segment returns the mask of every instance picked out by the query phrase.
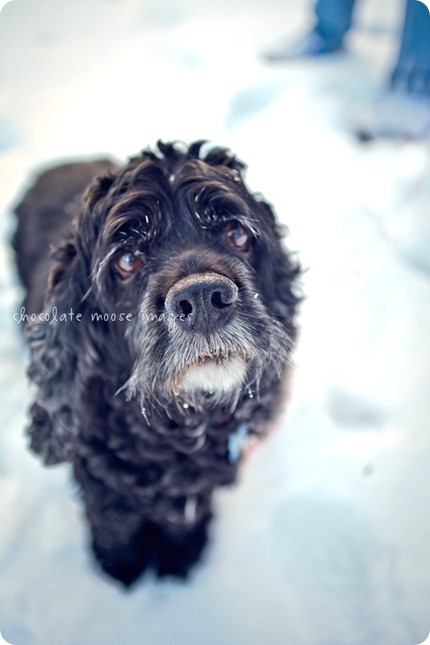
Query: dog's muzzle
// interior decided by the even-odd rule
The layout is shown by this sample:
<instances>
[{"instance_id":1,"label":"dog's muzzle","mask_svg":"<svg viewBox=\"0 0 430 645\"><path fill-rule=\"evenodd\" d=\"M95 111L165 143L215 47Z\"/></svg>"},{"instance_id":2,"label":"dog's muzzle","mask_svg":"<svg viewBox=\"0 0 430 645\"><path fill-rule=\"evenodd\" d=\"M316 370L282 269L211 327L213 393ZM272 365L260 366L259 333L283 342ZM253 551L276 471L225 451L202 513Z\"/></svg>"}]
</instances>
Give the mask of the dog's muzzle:
<instances>
[{"instance_id":1,"label":"dog's muzzle","mask_svg":"<svg viewBox=\"0 0 430 645\"><path fill-rule=\"evenodd\" d=\"M181 279L172 286L168 292L165 301L165 307L168 313L175 322L190 331L199 332L206 334L225 325L231 320L238 297L238 289L235 283L226 277L216 273L208 272L200 274L194 274Z\"/></svg>"},{"instance_id":2,"label":"dog's muzzle","mask_svg":"<svg viewBox=\"0 0 430 645\"><path fill-rule=\"evenodd\" d=\"M170 319L174 321L177 330L189 338L196 351L194 358L181 370L175 390L190 394L198 391L215 392L228 392L239 387L244 379L247 367L244 356L239 353L235 342L219 344L210 340L224 333L228 339L230 329L234 328L236 307L238 300L238 287L231 279L214 272L205 272L187 276L179 280L169 289L165 301L165 307ZM206 341L202 342L203 337Z\"/></svg>"}]
</instances>

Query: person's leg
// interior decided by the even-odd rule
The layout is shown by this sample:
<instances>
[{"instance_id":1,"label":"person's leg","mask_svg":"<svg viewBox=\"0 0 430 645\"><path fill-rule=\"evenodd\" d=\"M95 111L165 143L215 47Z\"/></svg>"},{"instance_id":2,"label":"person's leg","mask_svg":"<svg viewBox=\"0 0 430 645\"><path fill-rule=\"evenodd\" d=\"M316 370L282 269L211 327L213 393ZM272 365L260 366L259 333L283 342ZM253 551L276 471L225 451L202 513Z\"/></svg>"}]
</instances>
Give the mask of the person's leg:
<instances>
[{"instance_id":1,"label":"person's leg","mask_svg":"<svg viewBox=\"0 0 430 645\"><path fill-rule=\"evenodd\" d=\"M417 95L425 95L430 96L430 14L428 9L423 3L416 0L407 0L405 18L403 27L402 40L398 59L391 76L390 83L394 89Z\"/></svg>"},{"instance_id":2,"label":"person's leg","mask_svg":"<svg viewBox=\"0 0 430 645\"><path fill-rule=\"evenodd\" d=\"M418 139L428 135L430 131L430 13L426 6L417 0L406 0L406 11L403 27L401 45L397 61L389 80L389 88L366 123L358 129L357 134L362 141L385 137Z\"/></svg>"},{"instance_id":3,"label":"person's leg","mask_svg":"<svg viewBox=\"0 0 430 645\"><path fill-rule=\"evenodd\" d=\"M328 42L341 46L346 33L350 29L352 22L352 18L355 0L318 0L315 7L315 13L317 20L314 29L319 34Z\"/></svg>"},{"instance_id":4,"label":"person's leg","mask_svg":"<svg viewBox=\"0 0 430 645\"><path fill-rule=\"evenodd\" d=\"M264 55L267 60L274 62L295 58L316 56L336 51L342 48L344 38L351 25L355 0L317 0L315 7L316 22L313 28L298 40L281 44L278 48Z\"/></svg>"}]
</instances>

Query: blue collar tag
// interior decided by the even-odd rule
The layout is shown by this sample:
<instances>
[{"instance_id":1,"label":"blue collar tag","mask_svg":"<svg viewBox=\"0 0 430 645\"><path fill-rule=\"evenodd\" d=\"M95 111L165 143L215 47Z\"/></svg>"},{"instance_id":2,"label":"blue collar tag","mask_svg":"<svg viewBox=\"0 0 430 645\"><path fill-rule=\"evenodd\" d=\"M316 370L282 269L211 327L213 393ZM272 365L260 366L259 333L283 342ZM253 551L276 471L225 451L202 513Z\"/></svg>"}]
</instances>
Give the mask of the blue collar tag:
<instances>
[{"instance_id":1,"label":"blue collar tag","mask_svg":"<svg viewBox=\"0 0 430 645\"><path fill-rule=\"evenodd\" d=\"M250 428L248 423L242 422L238 427L235 433L231 435L228 439L228 458L230 463L236 463L240 458L242 454Z\"/></svg>"}]
</instances>

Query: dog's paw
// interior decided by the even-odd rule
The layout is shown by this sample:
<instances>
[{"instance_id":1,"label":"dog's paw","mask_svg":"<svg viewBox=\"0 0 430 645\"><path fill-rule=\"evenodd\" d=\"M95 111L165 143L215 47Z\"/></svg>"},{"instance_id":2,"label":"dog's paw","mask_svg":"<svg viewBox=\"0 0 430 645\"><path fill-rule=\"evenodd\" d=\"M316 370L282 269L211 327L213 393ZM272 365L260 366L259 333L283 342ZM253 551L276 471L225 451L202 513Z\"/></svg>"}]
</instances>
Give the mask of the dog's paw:
<instances>
[{"instance_id":1,"label":"dog's paw","mask_svg":"<svg viewBox=\"0 0 430 645\"><path fill-rule=\"evenodd\" d=\"M207 540L207 527L209 519L201 522L192 532L188 532L181 536L177 535L173 536L160 530L159 535L155 546L153 567L158 578L171 577L183 579L188 578L190 572L193 568L201 559Z\"/></svg>"},{"instance_id":2,"label":"dog's paw","mask_svg":"<svg viewBox=\"0 0 430 645\"><path fill-rule=\"evenodd\" d=\"M112 578L118 581L125 587L131 587L142 575L148 567L149 561L148 555L142 552L137 552L133 549L122 549L105 551L97 545L93 543L93 551L96 557L97 562L103 571Z\"/></svg>"}]
</instances>

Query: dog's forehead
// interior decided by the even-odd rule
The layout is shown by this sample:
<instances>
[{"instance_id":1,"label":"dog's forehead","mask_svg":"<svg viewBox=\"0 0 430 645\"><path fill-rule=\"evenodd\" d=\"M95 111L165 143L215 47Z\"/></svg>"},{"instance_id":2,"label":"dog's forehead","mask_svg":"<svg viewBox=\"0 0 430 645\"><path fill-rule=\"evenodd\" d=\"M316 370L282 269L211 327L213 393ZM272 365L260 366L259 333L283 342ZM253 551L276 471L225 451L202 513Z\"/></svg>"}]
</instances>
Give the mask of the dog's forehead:
<instances>
[{"instance_id":1,"label":"dog's forehead","mask_svg":"<svg viewBox=\"0 0 430 645\"><path fill-rule=\"evenodd\" d=\"M158 234L162 225L163 214L162 195L151 191L139 190L133 190L122 196L114 203L110 206L104 223L102 236L103 240L109 243L115 240L123 242L129 237L138 237L142 241L149 241Z\"/></svg>"},{"instance_id":2,"label":"dog's forehead","mask_svg":"<svg viewBox=\"0 0 430 645\"><path fill-rule=\"evenodd\" d=\"M177 207L178 197L185 195L192 198L193 203L199 203L203 198L212 199L219 197L227 198L230 194L232 198L244 197L243 185L240 175L236 170L221 166L213 166L201 160L192 160L183 163L172 169L164 169L162 164L158 169L164 172L154 172L154 165L143 163L134 169L130 180L126 183L119 180L111 193L113 197L108 212L108 222L126 220L131 214L134 218L140 213L142 217L142 224L148 223L168 210L168 204ZM180 204L184 206L183 199Z\"/></svg>"},{"instance_id":3,"label":"dog's forehead","mask_svg":"<svg viewBox=\"0 0 430 645\"><path fill-rule=\"evenodd\" d=\"M102 225L102 246L107 249L136 245L143 250L169 235L179 236L182 241L185 235L189 240L207 232L218 231L227 221L236 220L253 232L257 238L261 235L261 227L267 228L266 215L257 196L248 189L238 168L217 164L208 163L203 159L183 158L169 165L165 159L152 159L134 160L120 172L109 190L105 205L106 216Z\"/></svg>"},{"instance_id":4,"label":"dog's forehead","mask_svg":"<svg viewBox=\"0 0 430 645\"><path fill-rule=\"evenodd\" d=\"M183 187L178 189L178 193L182 193L180 203L184 205L189 216L199 228L208 229L218 228L233 220L238 221L258 236L260 225L260 207L254 196L247 190L240 177L237 182L237 173L227 168L220 168L216 174L200 176L193 175L191 181L184 183Z\"/></svg>"},{"instance_id":5,"label":"dog's forehead","mask_svg":"<svg viewBox=\"0 0 430 645\"><path fill-rule=\"evenodd\" d=\"M184 161L175 168L169 175L169 183L176 188L185 183L187 185L197 183L216 181L224 183L233 187L239 185L243 186L243 181L240 171L236 168L231 168L225 165L219 164L213 164L209 163L203 159L193 159Z\"/></svg>"}]
</instances>

